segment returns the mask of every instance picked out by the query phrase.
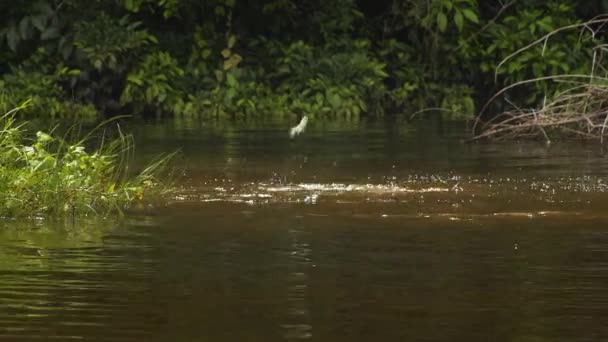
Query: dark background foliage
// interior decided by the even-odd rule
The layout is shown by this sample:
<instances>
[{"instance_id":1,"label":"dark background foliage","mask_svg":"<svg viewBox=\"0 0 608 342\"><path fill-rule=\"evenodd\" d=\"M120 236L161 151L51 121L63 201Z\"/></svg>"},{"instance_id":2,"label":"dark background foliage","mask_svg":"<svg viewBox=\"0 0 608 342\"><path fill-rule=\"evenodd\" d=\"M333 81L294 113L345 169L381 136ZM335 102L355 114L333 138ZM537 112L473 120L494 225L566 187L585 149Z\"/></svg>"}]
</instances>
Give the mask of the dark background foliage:
<instances>
[{"instance_id":1,"label":"dark background foliage","mask_svg":"<svg viewBox=\"0 0 608 342\"><path fill-rule=\"evenodd\" d=\"M442 107L450 118L471 118L480 104L504 86L527 79L559 74L590 73L593 48L602 43L603 35L577 29L560 32L543 44L531 48L500 64L506 57L540 37L562 27L592 19L605 11L608 1L538 0L485 1L469 0L252 0L248 1L230 0L26 0L0 3L0 108L6 110L28 99L32 100L30 115L75 117L119 114L205 116L278 116L290 114L304 114L319 117L373 115L395 115L414 112L427 107ZM534 103L557 89L553 84L538 82L519 89L512 96L523 102Z\"/></svg>"}]
</instances>

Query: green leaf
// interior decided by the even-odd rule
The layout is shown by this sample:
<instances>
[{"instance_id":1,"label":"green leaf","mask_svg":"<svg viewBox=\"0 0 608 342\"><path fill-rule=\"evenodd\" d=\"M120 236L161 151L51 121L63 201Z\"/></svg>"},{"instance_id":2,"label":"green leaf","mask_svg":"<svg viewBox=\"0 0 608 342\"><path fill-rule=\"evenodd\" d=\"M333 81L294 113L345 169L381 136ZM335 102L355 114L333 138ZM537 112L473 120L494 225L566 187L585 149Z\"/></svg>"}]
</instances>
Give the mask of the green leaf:
<instances>
[{"instance_id":1,"label":"green leaf","mask_svg":"<svg viewBox=\"0 0 608 342\"><path fill-rule=\"evenodd\" d=\"M17 31L14 27L10 27L6 33L6 37L7 43L10 49L14 52L17 50L17 46L19 39Z\"/></svg>"},{"instance_id":2,"label":"green leaf","mask_svg":"<svg viewBox=\"0 0 608 342\"><path fill-rule=\"evenodd\" d=\"M221 51L221 55L225 58L228 58L232 53L230 49L226 48Z\"/></svg>"},{"instance_id":3,"label":"green leaf","mask_svg":"<svg viewBox=\"0 0 608 342\"><path fill-rule=\"evenodd\" d=\"M43 40L47 40L56 38L60 36L60 34L58 28L54 27L50 27L52 28L49 28L42 33L40 39Z\"/></svg>"},{"instance_id":4,"label":"green leaf","mask_svg":"<svg viewBox=\"0 0 608 342\"><path fill-rule=\"evenodd\" d=\"M457 28L459 32L461 32L463 28L464 21L463 16L461 12L457 10L454 15L454 21Z\"/></svg>"},{"instance_id":5,"label":"green leaf","mask_svg":"<svg viewBox=\"0 0 608 342\"><path fill-rule=\"evenodd\" d=\"M216 79L218 82L222 82L224 79L224 72L220 70L215 70L214 72Z\"/></svg>"},{"instance_id":6,"label":"green leaf","mask_svg":"<svg viewBox=\"0 0 608 342\"><path fill-rule=\"evenodd\" d=\"M234 35L230 35L229 39L228 40L228 48L231 49L233 48L236 42L236 36Z\"/></svg>"},{"instance_id":7,"label":"green leaf","mask_svg":"<svg viewBox=\"0 0 608 342\"><path fill-rule=\"evenodd\" d=\"M72 54L73 50L73 45L66 44L61 50L61 53L63 57L63 58L67 60L70 55Z\"/></svg>"},{"instance_id":8,"label":"green leaf","mask_svg":"<svg viewBox=\"0 0 608 342\"><path fill-rule=\"evenodd\" d=\"M135 75L129 75L127 78L127 79L129 82L134 83L140 86L144 85L143 84L143 81L138 77Z\"/></svg>"},{"instance_id":9,"label":"green leaf","mask_svg":"<svg viewBox=\"0 0 608 342\"><path fill-rule=\"evenodd\" d=\"M228 88L225 94L225 103L230 104L236 95L237 95L236 90L235 88Z\"/></svg>"},{"instance_id":10,"label":"green leaf","mask_svg":"<svg viewBox=\"0 0 608 342\"><path fill-rule=\"evenodd\" d=\"M30 17L25 16L20 22L19 25L19 29L20 35L22 39L29 39L31 34Z\"/></svg>"},{"instance_id":11,"label":"green leaf","mask_svg":"<svg viewBox=\"0 0 608 342\"><path fill-rule=\"evenodd\" d=\"M226 82L228 86L233 88L237 86L238 85L238 81L236 79L231 73L227 73L226 76Z\"/></svg>"},{"instance_id":12,"label":"green leaf","mask_svg":"<svg viewBox=\"0 0 608 342\"><path fill-rule=\"evenodd\" d=\"M43 32L46 26L47 20L48 19L44 16L40 15L36 16L31 17L32 24L41 32Z\"/></svg>"},{"instance_id":13,"label":"green leaf","mask_svg":"<svg viewBox=\"0 0 608 342\"><path fill-rule=\"evenodd\" d=\"M546 32L549 32L553 30L554 29L551 24L550 21L551 20L539 20L538 22L537 20L537 25Z\"/></svg>"},{"instance_id":14,"label":"green leaf","mask_svg":"<svg viewBox=\"0 0 608 342\"><path fill-rule=\"evenodd\" d=\"M446 15L442 12L439 12L437 16L437 24L440 31L443 32L446 30L447 26L447 19Z\"/></svg>"},{"instance_id":15,"label":"green leaf","mask_svg":"<svg viewBox=\"0 0 608 342\"><path fill-rule=\"evenodd\" d=\"M479 20L477 15L473 10L469 9L465 9L462 11L464 16L470 21L477 24L479 23Z\"/></svg>"},{"instance_id":16,"label":"green leaf","mask_svg":"<svg viewBox=\"0 0 608 342\"><path fill-rule=\"evenodd\" d=\"M448 12L452 10L453 6L453 2L452 0L448 0L446 1L442 1L442 5L446 7L448 11Z\"/></svg>"},{"instance_id":17,"label":"green leaf","mask_svg":"<svg viewBox=\"0 0 608 342\"><path fill-rule=\"evenodd\" d=\"M474 114L475 110L475 105L474 101L470 96L466 96L463 101L467 114L471 115Z\"/></svg>"},{"instance_id":18,"label":"green leaf","mask_svg":"<svg viewBox=\"0 0 608 342\"><path fill-rule=\"evenodd\" d=\"M37 139L39 142L48 142L53 140L52 136L51 136L48 134L41 131L39 131L36 133Z\"/></svg>"},{"instance_id":19,"label":"green leaf","mask_svg":"<svg viewBox=\"0 0 608 342\"><path fill-rule=\"evenodd\" d=\"M333 93L329 93L326 95L328 103L335 109L337 109L341 106L342 102L340 96L332 92Z\"/></svg>"},{"instance_id":20,"label":"green leaf","mask_svg":"<svg viewBox=\"0 0 608 342\"><path fill-rule=\"evenodd\" d=\"M229 70L237 67L240 62L242 61L242 57L240 55L236 54L233 54L235 55L231 55L226 61L225 59L223 66L224 70Z\"/></svg>"}]
</instances>

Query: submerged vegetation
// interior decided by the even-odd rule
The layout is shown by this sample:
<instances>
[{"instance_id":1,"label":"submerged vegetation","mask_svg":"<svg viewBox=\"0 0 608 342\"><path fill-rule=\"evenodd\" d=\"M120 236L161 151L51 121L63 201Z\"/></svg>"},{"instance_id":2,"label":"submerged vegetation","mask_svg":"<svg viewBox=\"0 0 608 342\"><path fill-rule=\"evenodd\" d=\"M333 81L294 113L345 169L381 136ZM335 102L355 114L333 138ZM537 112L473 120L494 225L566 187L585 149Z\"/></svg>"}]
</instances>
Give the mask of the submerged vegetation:
<instances>
[{"instance_id":1,"label":"submerged vegetation","mask_svg":"<svg viewBox=\"0 0 608 342\"><path fill-rule=\"evenodd\" d=\"M114 211L120 213L135 202L151 201L167 189L157 177L163 170L171 156L166 156L155 161L134 177L129 174L127 165L133 146L131 138L119 132L117 138L107 141L102 137L98 148L88 153L86 146L91 136L73 143L48 133L38 131L33 137L29 137L23 123L16 123L15 112L23 106L0 116L0 217L70 217L92 215L104 215Z\"/></svg>"},{"instance_id":2,"label":"submerged vegetation","mask_svg":"<svg viewBox=\"0 0 608 342\"><path fill-rule=\"evenodd\" d=\"M592 67L591 56L606 37L600 32L569 30L548 43L532 47L504 61L506 57L543 35L565 26L579 24L606 10L606 1L555 0L482 1L474 0L259 0L247 1L225 0L196 1L188 0L27 0L0 3L0 108L9 109L30 98L33 104L25 112L33 116L89 117L105 114L127 114L194 117L235 117L299 115L325 118L339 116L350 117L417 112L428 107L440 107L449 118L472 118L484 101L501 88L528 79L566 73L588 74ZM533 82L511 93L509 99L531 105L540 103L554 88L552 82ZM493 111L502 111L503 100Z\"/></svg>"}]
</instances>

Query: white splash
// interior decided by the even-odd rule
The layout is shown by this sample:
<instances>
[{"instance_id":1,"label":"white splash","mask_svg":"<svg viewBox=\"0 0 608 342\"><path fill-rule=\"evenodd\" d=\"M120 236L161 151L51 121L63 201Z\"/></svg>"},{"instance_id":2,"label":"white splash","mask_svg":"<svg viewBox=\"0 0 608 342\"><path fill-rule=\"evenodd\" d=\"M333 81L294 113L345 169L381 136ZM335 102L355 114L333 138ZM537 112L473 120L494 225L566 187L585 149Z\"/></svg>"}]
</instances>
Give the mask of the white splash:
<instances>
[{"instance_id":1,"label":"white splash","mask_svg":"<svg viewBox=\"0 0 608 342\"><path fill-rule=\"evenodd\" d=\"M289 135L292 140L295 136L296 136L304 132L306 128L308 120L307 116L303 116L299 124L293 127L289 130Z\"/></svg>"}]
</instances>

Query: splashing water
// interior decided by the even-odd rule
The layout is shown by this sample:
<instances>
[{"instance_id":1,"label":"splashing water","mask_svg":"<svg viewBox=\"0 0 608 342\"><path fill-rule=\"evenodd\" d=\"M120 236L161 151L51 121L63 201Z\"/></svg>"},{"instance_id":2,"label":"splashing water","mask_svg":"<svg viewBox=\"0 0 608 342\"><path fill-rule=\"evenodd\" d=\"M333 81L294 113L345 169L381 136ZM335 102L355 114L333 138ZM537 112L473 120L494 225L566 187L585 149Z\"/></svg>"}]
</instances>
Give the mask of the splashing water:
<instances>
[{"instance_id":1,"label":"splashing water","mask_svg":"<svg viewBox=\"0 0 608 342\"><path fill-rule=\"evenodd\" d=\"M307 116L303 116L299 123L295 126L290 129L289 131L289 135L291 139L295 138L298 135L304 132L307 126L308 120Z\"/></svg>"}]
</instances>

